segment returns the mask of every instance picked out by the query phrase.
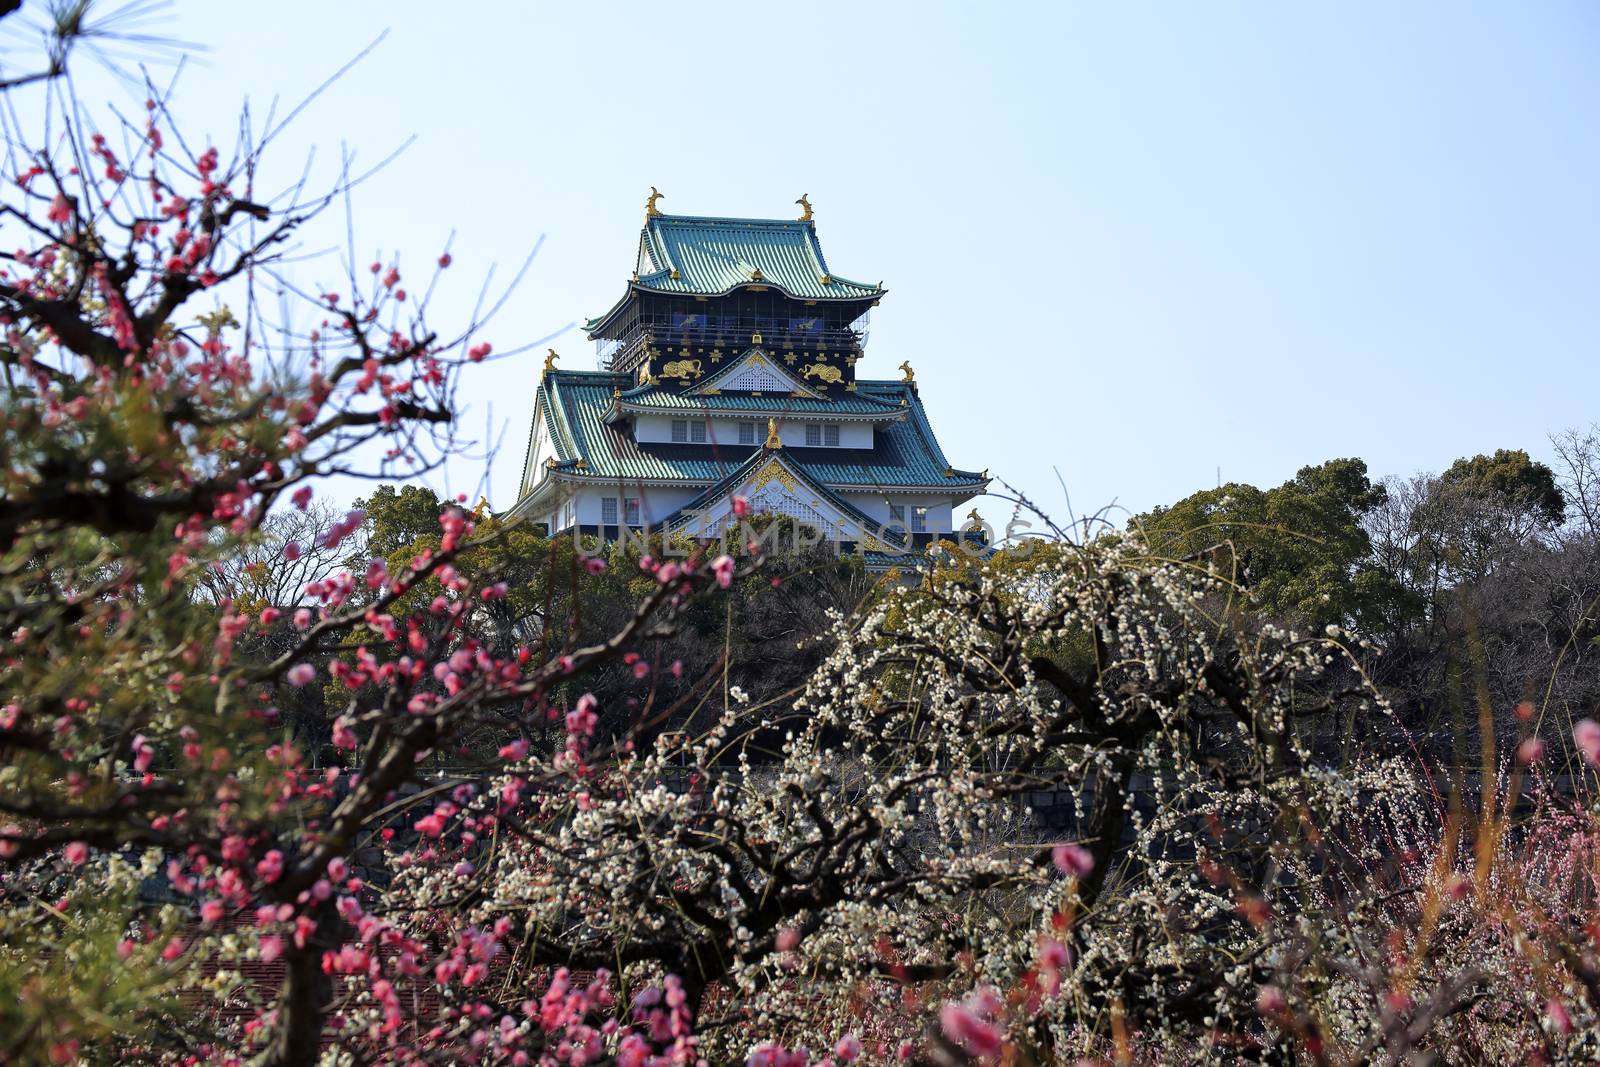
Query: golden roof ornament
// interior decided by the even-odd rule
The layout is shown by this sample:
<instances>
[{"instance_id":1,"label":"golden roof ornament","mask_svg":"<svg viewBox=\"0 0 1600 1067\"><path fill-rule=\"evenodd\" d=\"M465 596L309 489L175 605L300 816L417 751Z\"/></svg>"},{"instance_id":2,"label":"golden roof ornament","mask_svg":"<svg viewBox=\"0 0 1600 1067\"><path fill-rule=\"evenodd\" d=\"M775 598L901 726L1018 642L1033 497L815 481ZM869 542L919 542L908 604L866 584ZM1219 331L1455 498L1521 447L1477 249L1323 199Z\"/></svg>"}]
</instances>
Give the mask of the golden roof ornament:
<instances>
[{"instance_id":1,"label":"golden roof ornament","mask_svg":"<svg viewBox=\"0 0 1600 1067\"><path fill-rule=\"evenodd\" d=\"M903 361L899 368L904 372L903 382L909 383L914 381L914 371L909 361Z\"/></svg>"},{"instance_id":2,"label":"golden roof ornament","mask_svg":"<svg viewBox=\"0 0 1600 1067\"><path fill-rule=\"evenodd\" d=\"M803 194L795 203L799 204L803 209L803 214L799 217L799 221L806 222L810 222L813 218L813 210L808 198L808 194Z\"/></svg>"},{"instance_id":3,"label":"golden roof ornament","mask_svg":"<svg viewBox=\"0 0 1600 1067\"><path fill-rule=\"evenodd\" d=\"M982 524L982 520L976 508L969 510L968 517L972 523L980 525Z\"/></svg>"},{"instance_id":4,"label":"golden roof ornament","mask_svg":"<svg viewBox=\"0 0 1600 1067\"><path fill-rule=\"evenodd\" d=\"M553 348L547 349L547 351L543 367L543 374L548 375L554 370L554 366L560 357Z\"/></svg>"},{"instance_id":5,"label":"golden roof ornament","mask_svg":"<svg viewBox=\"0 0 1600 1067\"><path fill-rule=\"evenodd\" d=\"M781 439L779 435L777 422L776 418L769 418L768 427L768 432L765 447L770 450L777 450L783 447Z\"/></svg>"},{"instance_id":6,"label":"golden roof ornament","mask_svg":"<svg viewBox=\"0 0 1600 1067\"><path fill-rule=\"evenodd\" d=\"M473 517L474 521L481 521L489 511L489 503L486 496L480 495L480 499L473 512Z\"/></svg>"},{"instance_id":7,"label":"golden roof ornament","mask_svg":"<svg viewBox=\"0 0 1600 1067\"><path fill-rule=\"evenodd\" d=\"M646 203L646 218L658 217L662 214L656 206L657 201L665 196L653 186L651 186L651 191Z\"/></svg>"}]
</instances>

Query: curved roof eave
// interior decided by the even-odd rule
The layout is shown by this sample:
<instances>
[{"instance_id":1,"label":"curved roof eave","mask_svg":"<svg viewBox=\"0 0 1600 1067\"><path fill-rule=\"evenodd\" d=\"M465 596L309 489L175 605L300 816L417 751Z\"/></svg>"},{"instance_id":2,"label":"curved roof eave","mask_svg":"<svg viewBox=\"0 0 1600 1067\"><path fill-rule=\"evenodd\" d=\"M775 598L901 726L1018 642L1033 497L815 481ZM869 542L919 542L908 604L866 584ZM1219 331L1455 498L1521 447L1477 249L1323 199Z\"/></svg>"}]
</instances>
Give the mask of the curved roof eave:
<instances>
[{"instance_id":1,"label":"curved roof eave","mask_svg":"<svg viewBox=\"0 0 1600 1067\"><path fill-rule=\"evenodd\" d=\"M590 473L567 466L551 469L550 476L535 484L542 486L554 481L573 486L614 486L618 484L646 487L690 487L715 485L723 476L714 478L685 476L676 478ZM955 479L937 484L901 484L886 485L824 481L818 478L818 484L835 493L868 493L885 496L900 495L939 495L962 490L971 490L961 499L968 499L990 483L972 473L968 480Z\"/></svg>"},{"instance_id":2,"label":"curved roof eave","mask_svg":"<svg viewBox=\"0 0 1600 1067\"><path fill-rule=\"evenodd\" d=\"M627 292L610 308L599 316L586 320L582 326L589 340L595 340L597 331L626 306L637 292L657 296L702 296L708 299L724 297L739 290L753 287L776 290L795 301L835 304L844 304L854 302L872 304L890 291L886 288L874 288L868 285L834 276L834 282L857 286L867 291L856 295L818 296L796 294L772 280L739 282L719 292L699 292L689 289L658 288L648 285L642 280L629 282ZM656 272L662 276L668 272Z\"/></svg>"},{"instance_id":3,"label":"curved roof eave","mask_svg":"<svg viewBox=\"0 0 1600 1067\"><path fill-rule=\"evenodd\" d=\"M712 416L732 418L808 420L816 422L850 422L880 424L901 421L907 416L900 410L833 412L808 408L787 411L780 407L734 406L671 407L632 403L617 397L617 402L607 414L607 421L613 421L627 414L686 416Z\"/></svg>"},{"instance_id":4,"label":"curved roof eave","mask_svg":"<svg viewBox=\"0 0 1600 1067\"><path fill-rule=\"evenodd\" d=\"M685 288L659 287L648 285L643 277L638 281L629 283L630 288L657 295L703 296L709 298L720 298L739 290L751 287L776 290L793 300L835 303L868 302L876 300L889 291L885 289L831 275L831 284L856 286L863 292L847 295L815 295L795 293L775 279L767 278L737 282L720 291L701 291ZM665 270L649 277L668 275Z\"/></svg>"}]
</instances>

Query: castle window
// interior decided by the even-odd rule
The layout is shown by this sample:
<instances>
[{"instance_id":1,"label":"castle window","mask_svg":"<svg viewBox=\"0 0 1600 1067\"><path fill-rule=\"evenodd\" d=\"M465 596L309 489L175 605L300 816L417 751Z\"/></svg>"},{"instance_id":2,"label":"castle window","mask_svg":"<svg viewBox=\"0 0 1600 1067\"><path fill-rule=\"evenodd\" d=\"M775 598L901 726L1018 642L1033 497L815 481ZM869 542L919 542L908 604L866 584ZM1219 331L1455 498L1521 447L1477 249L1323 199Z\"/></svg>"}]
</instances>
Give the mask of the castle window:
<instances>
[{"instance_id":1,"label":"castle window","mask_svg":"<svg viewBox=\"0 0 1600 1067\"><path fill-rule=\"evenodd\" d=\"M616 525L618 520L618 500L613 497L604 497L601 501L601 516L603 524Z\"/></svg>"},{"instance_id":2,"label":"castle window","mask_svg":"<svg viewBox=\"0 0 1600 1067\"><path fill-rule=\"evenodd\" d=\"M690 435L690 441L693 443L704 443L706 440L706 424L702 421L696 421L691 423L689 427Z\"/></svg>"},{"instance_id":3,"label":"castle window","mask_svg":"<svg viewBox=\"0 0 1600 1067\"><path fill-rule=\"evenodd\" d=\"M754 445L756 442L756 424L753 422L740 422L738 429L738 440L740 445Z\"/></svg>"},{"instance_id":4,"label":"castle window","mask_svg":"<svg viewBox=\"0 0 1600 1067\"><path fill-rule=\"evenodd\" d=\"M819 424L807 424L805 428L805 442L807 446L822 446L822 426Z\"/></svg>"},{"instance_id":5,"label":"castle window","mask_svg":"<svg viewBox=\"0 0 1600 1067\"><path fill-rule=\"evenodd\" d=\"M914 506L912 510L912 522L911 526L912 532L926 532L927 528L927 518L928 508L924 506Z\"/></svg>"},{"instance_id":6,"label":"castle window","mask_svg":"<svg viewBox=\"0 0 1600 1067\"><path fill-rule=\"evenodd\" d=\"M839 427L836 425L825 425L823 432L823 444L830 447L837 447L839 444Z\"/></svg>"},{"instance_id":7,"label":"castle window","mask_svg":"<svg viewBox=\"0 0 1600 1067\"><path fill-rule=\"evenodd\" d=\"M671 428L671 440L675 443L686 443L688 440L688 423L684 420L673 420Z\"/></svg>"},{"instance_id":8,"label":"castle window","mask_svg":"<svg viewBox=\"0 0 1600 1067\"><path fill-rule=\"evenodd\" d=\"M904 505L900 504L889 504L889 511L891 522L898 523L903 527L905 520L905 514Z\"/></svg>"},{"instance_id":9,"label":"castle window","mask_svg":"<svg viewBox=\"0 0 1600 1067\"><path fill-rule=\"evenodd\" d=\"M641 513L640 500L636 498L625 498L624 507L627 525L634 526L641 524Z\"/></svg>"}]
</instances>

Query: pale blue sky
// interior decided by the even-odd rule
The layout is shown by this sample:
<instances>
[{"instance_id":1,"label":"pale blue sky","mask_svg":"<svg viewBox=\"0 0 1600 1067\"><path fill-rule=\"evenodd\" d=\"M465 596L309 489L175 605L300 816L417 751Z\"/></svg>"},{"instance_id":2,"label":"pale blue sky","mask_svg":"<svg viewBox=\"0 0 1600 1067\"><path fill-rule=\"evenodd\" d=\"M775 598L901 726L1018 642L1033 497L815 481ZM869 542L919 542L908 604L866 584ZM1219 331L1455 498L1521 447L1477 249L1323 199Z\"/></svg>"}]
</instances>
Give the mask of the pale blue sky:
<instances>
[{"instance_id":1,"label":"pale blue sky","mask_svg":"<svg viewBox=\"0 0 1600 1067\"><path fill-rule=\"evenodd\" d=\"M212 49L182 80L178 112L226 142L240 99L298 98L386 27L389 39L302 116L282 141L286 174L313 143L330 162L343 140L372 162L415 133L416 143L356 197L362 248L394 248L420 269L454 229L459 291L440 300L435 318L467 312L470 274L494 262L506 276L543 234L540 258L488 336L503 349L604 311L624 290L649 185L661 188L667 213L789 217L809 192L829 263L839 274L887 284L861 372L885 378L909 358L944 448L957 466L991 468L1063 514L1057 466L1079 513L1114 501L1138 510L1229 479L1274 485L1308 462L1359 454L1377 475L1441 468L1460 455L1512 446L1547 454L1546 432L1600 419L1600 7L1590 3L1289 4L459 3L178 0L169 30ZM497 508L513 503L540 359L532 352L474 375L466 425L505 430L489 486ZM553 342L568 367L593 366L593 347L575 330ZM475 492L479 471L458 464L450 488Z\"/></svg>"}]
</instances>

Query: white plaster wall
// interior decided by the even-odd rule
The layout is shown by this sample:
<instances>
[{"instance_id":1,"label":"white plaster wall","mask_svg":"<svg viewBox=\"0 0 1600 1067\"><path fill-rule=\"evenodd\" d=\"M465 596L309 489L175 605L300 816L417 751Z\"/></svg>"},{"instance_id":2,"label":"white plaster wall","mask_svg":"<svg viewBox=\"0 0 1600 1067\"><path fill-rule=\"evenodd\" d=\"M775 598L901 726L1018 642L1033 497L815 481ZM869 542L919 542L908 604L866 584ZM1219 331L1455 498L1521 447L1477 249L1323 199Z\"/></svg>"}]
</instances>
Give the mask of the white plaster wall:
<instances>
[{"instance_id":1,"label":"white plaster wall","mask_svg":"<svg viewBox=\"0 0 1600 1067\"><path fill-rule=\"evenodd\" d=\"M747 421L756 423L756 444L764 444L767 432L767 421L765 417L751 419L715 418L706 423L700 414L686 413L680 416L640 415L635 417L634 429L635 439L642 443L672 443L671 429L673 421L700 421L707 426L707 444L738 445L738 423ZM786 416L779 419L779 436L785 447L804 447L806 423L824 423L828 420L798 416ZM871 448L873 444L873 425L865 422L846 422L840 424L840 448Z\"/></svg>"},{"instance_id":2,"label":"white plaster wall","mask_svg":"<svg viewBox=\"0 0 1600 1067\"><path fill-rule=\"evenodd\" d=\"M880 523L890 523L889 503L903 505L906 530L910 529L913 506L924 506L928 508L926 528L930 532L953 532L960 523L953 522L953 500L947 496L904 494L844 493L840 496Z\"/></svg>"},{"instance_id":3,"label":"white plaster wall","mask_svg":"<svg viewBox=\"0 0 1600 1067\"><path fill-rule=\"evenodd\" d=\"M707 428L706 444L736 445L738 441L737 422L754 420L714 419L707 422L702 415L695 413L685 413L677 416L649 415L639 415L635 417L634 431L636 440L649 443L672 443L671 428L672 421L698 422ZM757 444L765 440L765 421L760 419L757 423Z\"/></svg>"},{"instance_id":4,"label":"white plaster wall","mask_svg":"<svg viewBox=\"0 0 1600 1067\"><path fill-rule=\"evenodd\" d=\"M864 449L873 447L873 424L858 422L840 423L840 438L839 447L846 448L860 448ZM804 444L804 421L800 427L800 442Z\"/></svg>"},{"instance_id":5,"label":"white plaster wall","mask_svg":"<svg viewBox=\"0 0 1600 1067\"><path fill-rule=\"evenodd\" d=\"M570 490L570 496L556 501L551 510L530 518L550 524L550 530L561 531L573 525L602 525L602 497L641 497L643 518L650 523L658 522L682 508L702 492L700 488L613 486L604 487L586 486ZM855 492L841 492L839 496L879 523L890 523L889 503L904 505L905 526L909 529L913 506L928 507L927 532L951 533L966 521L964 511L958 515L955 508L961 501L946 495ZM619 500L618 512L619 520L625 513Z\"/></svg>"},{"instance_id":6,"label":"white plaster wall","mask_svg":"<svg viewBox=\"0 0 1600 1067\"><path fill-rule=\"evenodd\" d=\"M625 518L624 498L641 497L641 515L645 522L658 523L699 495L702 490L693 488L624 486L626 487L583 487L577 491L576 502L577 524L582 525L602 525L602 498L608 496L618 499L618 522Z\"/></svg>"},{"instance_id":7,"label":"white plaster wall","mask_svg":"<svg viewBox=\"0 0 1600 1067\"><path fill-rule=\"evenodd\" d=\"M846 447L859 448L872 448L874 444L874 425L869 423L852 423L841 425L841 444Z\"/></svg>"},{"instance_id":8,"label":"white plaster wall","mask_svg":"<svg viewBox=\"0 0 1600 1067\"><path fill-rule=\"evenodd\" d=\"M806 425L811 424L826 424L826 420L801 416L780 418L778 427L780 439L785 447L806 447ZM871 448L873 444L872 424L863 422L838 423L840 431L839 448ZM764 422L759 427L759 436L764 442L766 429ZM735 440L737 431L734 426Z\"/></svg>"},{"instance_id":9,"label":"white plaster wall","mask_svg":"<svg viewBox=\"0 0 1600 1067\"><path fill-rule=\"evenodd\" d=\"M637 415L634 422L634 434L637 441L644 442L670 443L671 439L670 431L672 419L666 416L650 415Z\"/></svg>"}]
</instances>

